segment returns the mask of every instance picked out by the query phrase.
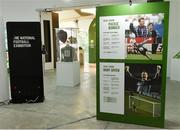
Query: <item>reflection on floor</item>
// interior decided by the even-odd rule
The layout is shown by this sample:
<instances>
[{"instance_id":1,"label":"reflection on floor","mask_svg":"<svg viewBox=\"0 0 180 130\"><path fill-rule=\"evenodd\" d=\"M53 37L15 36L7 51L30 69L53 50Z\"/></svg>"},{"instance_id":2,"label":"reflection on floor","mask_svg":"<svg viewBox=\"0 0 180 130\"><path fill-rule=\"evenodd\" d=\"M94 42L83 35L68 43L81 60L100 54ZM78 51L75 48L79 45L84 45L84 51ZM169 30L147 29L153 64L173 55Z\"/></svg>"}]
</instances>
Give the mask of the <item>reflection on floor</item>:
<instances>
[{"instance_id":1,"label":"reflection on floor","mask_svg":"<svg viewBox=\"0 0 180 130\"><path fill-rule=\"evenodd\" d=\"M106 121L97 121L95 116L96 114L96 71L95 66L91 66L89 70L86 65L86 69L81 69L81 85L74 87L62 87L56 86L56 76L55 71L49 71L45 73L45 97L46 99L44 103L32 104L13 104L0 106L0 128L6 129L9 128L28 128L51 129L63 129L67 128L72 129L72 128L81 129L88 129L92 128L97 129L129 129L133 128L140 129L147 129L152 127L141 126L129 124L108 122ZM180 129L180 86L180 82L168 81L167 89L166 118L166 128L173 128Z\"/></svg>"}]
</instances>

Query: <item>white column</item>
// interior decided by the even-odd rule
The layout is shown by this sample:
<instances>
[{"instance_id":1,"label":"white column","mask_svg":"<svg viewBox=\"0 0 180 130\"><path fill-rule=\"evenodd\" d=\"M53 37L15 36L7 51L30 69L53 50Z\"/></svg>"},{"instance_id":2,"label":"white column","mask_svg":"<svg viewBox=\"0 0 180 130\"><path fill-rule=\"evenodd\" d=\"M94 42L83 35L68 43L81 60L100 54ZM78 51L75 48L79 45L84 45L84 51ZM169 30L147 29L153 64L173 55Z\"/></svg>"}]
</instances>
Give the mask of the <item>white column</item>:
<instances>
[{"instance_id":1,"label":"white column","mask_svg":"<svg viewBox=\"0 0 180 130\"><path fill-rule=\"evenodd\" d=\"M0 102L5 102L3 101L9 100L9 92L8 77L6 63L6 57L5 42L4 38L5 34L4 36L5 30L3 22L4 23L2 16L1 3L0 4Z\"/></svg>"}]
</instances>

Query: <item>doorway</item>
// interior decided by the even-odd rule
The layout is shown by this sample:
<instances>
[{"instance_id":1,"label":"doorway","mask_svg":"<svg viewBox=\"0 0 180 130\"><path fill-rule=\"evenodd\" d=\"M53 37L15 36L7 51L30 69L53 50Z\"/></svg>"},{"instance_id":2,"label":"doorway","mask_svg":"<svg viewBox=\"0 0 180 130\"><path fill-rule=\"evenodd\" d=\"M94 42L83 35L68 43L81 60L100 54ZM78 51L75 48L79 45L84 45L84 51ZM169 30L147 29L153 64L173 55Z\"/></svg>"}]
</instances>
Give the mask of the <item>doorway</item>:
<instances>
[{"instance_id":1,"label":"doorway","mask_svg":"<svg viewBox=\"0 0 180 130\"><path fill-rule=\"evenodd\" d=\"M57 56L58 56L57 52L56 37L56 31L55 33L56 28L77 28L77 38L79 50L78 58L82 69L83 67L85 71L88 71L89 66L95 66L96 60L95 62L96 54L96 19L95 21L96 13L96 9L94 8L84 8L82 9L71 9L59 11L44 11L40 12L42 39L42 44L46 46L46 50L47 52L45 56L44 57L45 66L45 70L52 70L56 68L56 63L58 60Z\"/></svg>"},{"instance_id":2,"label":"doorway","mask_svg":"<svg viewBox=\"0 0 180 130\"><path fill-rule=\"evenodd\" d=\"M47 52L44 58L45 80L45 96L47 91L49 91L50 90L46 89L49 85L49 83L46 83L47 79L45 78L50 76L50 79L55 83L52 83L56 85L58 77L57 74L57 70L58 70L56 65L59 60L58 52L57 37L56 30L59 29L72 28L76 28L77 30L77 37L76 37L78 48L78 60L80 64L80 83L79 87L82 87L84 81L90 82L94 85L97 85L95 84L96 72L96 64L95 60L96 52L96 19L95 21L96 13L96 9L94 8L88 8L84 9L71 9L59 11L41 11L40 14L41 21L42 43L46 46L46 50ZM94 90L95 92L95 87Z\"/></svg>"}]
</instances>

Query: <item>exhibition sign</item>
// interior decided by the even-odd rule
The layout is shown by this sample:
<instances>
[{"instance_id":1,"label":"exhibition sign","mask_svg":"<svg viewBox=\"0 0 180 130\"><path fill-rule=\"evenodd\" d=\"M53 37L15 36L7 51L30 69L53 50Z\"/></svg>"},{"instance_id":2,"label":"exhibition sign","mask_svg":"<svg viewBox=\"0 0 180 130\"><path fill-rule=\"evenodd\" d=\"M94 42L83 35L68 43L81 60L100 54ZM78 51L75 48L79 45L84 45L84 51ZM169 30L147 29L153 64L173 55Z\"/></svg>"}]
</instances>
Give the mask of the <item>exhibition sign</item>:
<instances>
[{"instance_id":1,"label":"exhibition sign","mask_svg":"<svg viewBox=\"0 0 180 130\"><path fill-rule=\"evenodd\" d=\"M124 114L124 83L121 81L124 81L124 75L122 75L122 74L124 70L124 64L122 63L102 63L101 61L100 66L100 87L101 85L100 90L100 111L103 112L119 114Z\"/></svg>"},{"instance_id":2,"label":"exhibition sign","mask_svg":"<svg viewBox=\"0 0 180 130\"><path fill-rule=\"evenodd\" d=\"M108 17L100 17L100 36L100 59L124 59L125 55L125 49L124 36L123 38L124 32L122 31L124 27L125 26L120 26L123 25L124 17L114 16L110 16Z\"/></svg>"},{"instance_id":3,"label":"exhibition sign","mask_svg":"<svg viewBox=\"0 0 180 130\"><path fill-rule=\"evenodd\" d=\"M10 79L11 95L12 99L11 102L16 103L29 103L40 102L44 101L44 93L43 74L42 57L41 38L40 23L38 22L7 22L7 33L8 45L9 61L10 75Z\"/></svg>"},{"instance_id":4,"label":"exhibition sign","mask_svg":"<svg viewBox=\"0 0 180 130\"><path fill-rule=\"evenodd\" d=\"M97 7L97 119L110 121L132 123L160 127L164 127L165 107L166 74L167 62L168 29L169 11L169 2L157 2L153 3L133 4L132 6L126 5L118 5Z\"/></svg>"}]
</instances>

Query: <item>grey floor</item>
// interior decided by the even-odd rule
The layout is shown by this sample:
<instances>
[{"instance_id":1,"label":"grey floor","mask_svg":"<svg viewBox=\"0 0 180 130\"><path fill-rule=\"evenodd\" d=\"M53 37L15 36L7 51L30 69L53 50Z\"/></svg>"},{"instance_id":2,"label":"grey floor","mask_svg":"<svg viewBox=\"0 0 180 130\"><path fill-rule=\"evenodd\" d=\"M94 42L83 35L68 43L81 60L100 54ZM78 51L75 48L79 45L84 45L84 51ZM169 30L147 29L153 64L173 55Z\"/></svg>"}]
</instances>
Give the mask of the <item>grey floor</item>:
<instances>
[{"instance_id":1,"label":"grey floor","mask_svg":"<svg viewBox=\"0 0 180 130\"><path fill-rule=\"evenodd\" d=\"M64 87L56 86L56 75L54 71L50 71L45 73L45 95L46 99L45 102L36 104L12 104L0 106L0 129L12 129L16 128L19 129L23 128L23 129L27 128L50 129L85 129L152 129L152 127L141 126L129 124L108 122L106 121L97 121L95 117L96 109L96 72L95 67L91 67L89 72L85 72L81 68L81 85L74 87ZM168 81L167 85L166 112L166 123L165 128L170 129L180 129L180 82Z\"/></svg>"}]
</instances>

